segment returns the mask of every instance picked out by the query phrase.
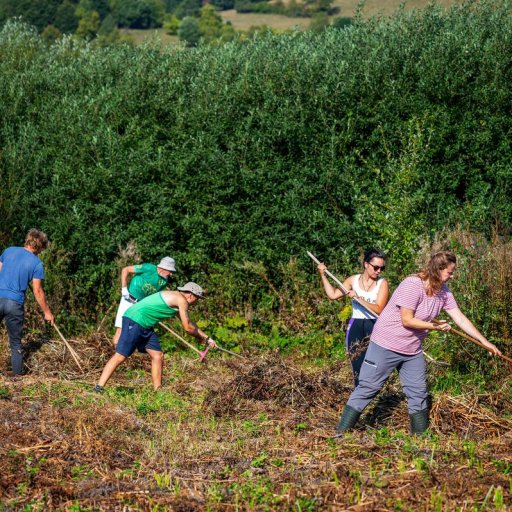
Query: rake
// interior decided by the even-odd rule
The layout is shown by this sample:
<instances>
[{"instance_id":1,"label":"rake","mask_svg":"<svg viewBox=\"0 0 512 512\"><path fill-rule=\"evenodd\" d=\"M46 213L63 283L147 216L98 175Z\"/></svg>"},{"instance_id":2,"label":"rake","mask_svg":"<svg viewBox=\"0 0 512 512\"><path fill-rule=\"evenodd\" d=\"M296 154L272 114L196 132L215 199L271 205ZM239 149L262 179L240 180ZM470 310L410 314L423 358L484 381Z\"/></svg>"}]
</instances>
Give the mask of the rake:
<instances>
[{"instance_id":1,"label":"rake","mask_svg":"<svg viewBox=\"0 0 512 512\"><path fill-rule=\"evenodd\" d=\"M483 348L488 351L488 348L483 344L479 341L463 332L456 329L452 327L449 332L451 332L460 336L466 339ZM502 354L495 354L499 357L507 361L512 364L512 358L509 357ZM441 322L437 320L433 320L433 323L439 325Z\"/></svg>"}]
</instances>

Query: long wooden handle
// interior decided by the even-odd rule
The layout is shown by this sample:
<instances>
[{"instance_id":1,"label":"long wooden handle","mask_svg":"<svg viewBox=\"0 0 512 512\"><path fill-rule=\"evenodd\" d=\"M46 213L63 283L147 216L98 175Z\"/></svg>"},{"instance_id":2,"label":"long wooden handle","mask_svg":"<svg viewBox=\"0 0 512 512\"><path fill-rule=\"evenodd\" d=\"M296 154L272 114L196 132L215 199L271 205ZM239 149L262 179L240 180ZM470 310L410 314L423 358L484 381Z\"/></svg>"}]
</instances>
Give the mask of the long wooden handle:
<instances>
[{"instance_id":1,"label":"long wooden handle","mask_svg":"<svg viewBox=\"0 0 512 512\"><path fill-rule=\"evenodd\" d=\"M222 347L220 347L217 343L216 348L221 351L237 357L241 359L247 359L241 355L231 351Z\"/></svg>"},{"instance_id":2,"label":"long wooden handle","mask_svg":"<svg viewBox=\"0 0 512 512\"><path fill-rule=\"evenodd\" d=\"M463 332L456 329L452 327L449 332L452 332L466 339L483 348L488 351L490 350L483 344L479 341ZM498 356L512 364L512 358L510 358L502 354L495 354ZM435 319L431 322L437 325L443 323L438 320Z\"/></svg>"},{"instance_id":3,"label":"long wooden handle","mask_svg":"<svg viewBox=\"0 0 512 512\"><path fill-rule=\"evenodd\" d=\"M201 356L202 354L203 353L194 346L188 342L176 332L172 329L162 322L159 322L159 325L165 329L172 334L185 345L196 352L197 353Z\"/></svg>"},{"instance_id":4,"label":"long wooden handle","mask_svg":"<svg viewBox=\"0 0 512 512\"><path fill-rule=\"evenodd\" d=\"M326 268L325 272L338 286L343 292L345 294L350 293L347 289L339 279L328 270ZM378 314L373 311L363 302L357 296L352 299L355 301L362 307L371 315L375 318L378 318ZM308 256L317 264L320 264L320 262L311 252L307 251Z\"/></svg>"},{"instance_id":5,"label":"long wooden handle","mask_svg":"<svg viewBox=\"0 0 512 512\"><path fill-rule=\"evenodd\" d=\"M57 332L67 348L81 372L83 372L83 370L80 364L78 356L74 350L69 344L55 323L54 322L53 326Z\"/></svg>"},{"instance_id":6,"label":"long wooden handle","mask_svg":"<svg viewBox=\"0 0 512 512\"><path fill-rule=\"evenodd\" d=\"M203 360L206 353L200 351L195 347L189 343L175 331L160 321L159 324L183 343L190 348L198 353ZM242 359L246 359L243 356L221 347L218 345L216 345L216 348L222 351L235 356Z\"/></svg>"}]
</instances>

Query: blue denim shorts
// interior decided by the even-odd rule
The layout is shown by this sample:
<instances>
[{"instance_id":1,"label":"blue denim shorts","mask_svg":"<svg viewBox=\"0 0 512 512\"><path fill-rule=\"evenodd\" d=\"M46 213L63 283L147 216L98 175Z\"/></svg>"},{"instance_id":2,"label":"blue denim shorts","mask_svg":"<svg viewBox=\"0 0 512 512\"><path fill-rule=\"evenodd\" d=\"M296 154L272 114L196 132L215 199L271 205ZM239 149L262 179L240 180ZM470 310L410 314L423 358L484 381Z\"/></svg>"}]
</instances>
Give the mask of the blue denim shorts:
<instances>
[{"instance_id":1,"label":"blue denim shorts","mask_svg":"<svg viewBox=\"0 0 512 512\"><path fill-rule=\"evenodd\" d=\"M145 328L127 317L123 317L122 326L122 330L120 338L116 348L116 352L128 358L136 349L140 352L144 353L148 349L161 352L162 351L156 332L151 328Z\"/></svg>"}]
</instances>

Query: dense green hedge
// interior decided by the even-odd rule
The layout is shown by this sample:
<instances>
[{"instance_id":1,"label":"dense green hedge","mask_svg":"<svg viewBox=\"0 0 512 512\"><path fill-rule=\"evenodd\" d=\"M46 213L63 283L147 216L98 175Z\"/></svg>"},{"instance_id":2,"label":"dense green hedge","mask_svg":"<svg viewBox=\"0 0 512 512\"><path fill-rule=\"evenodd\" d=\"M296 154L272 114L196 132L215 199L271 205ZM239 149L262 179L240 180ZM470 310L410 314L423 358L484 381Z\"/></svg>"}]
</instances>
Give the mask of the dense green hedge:
<instances>
[{"instance_id":1,"label":"dense green hedge","mask_svg":"<svg viewBox=\"0 0 512 512\"><path fill-rule=\"evenodd\" d=\"M421 13L400 13L388 20L359 21L348 29L329 29L321 33L266 34L249 41L189 49L120 46L96 49L67 38L48 48L34 31L16 22L7 23L0 34L0 237L3 245L20 242L26 229L35 225L47 231L54 243L48 258L60 280L91 308L109 298L120 250L132 239L145 260L155 260L167 253L176 257L182 273L179 280L194 277L206 283L213 263L227 269L246 260L262 262L270 276L292 257L310 248L343 271L352 267L361 249L375 245L390 252L397 278L409 270L419 244L442 227L463 220L485 231L498 219L505 228L512 225L511 187L512 21L508 4L472 3L444 12L434 6Z\"/></svg>"}]
</instances>

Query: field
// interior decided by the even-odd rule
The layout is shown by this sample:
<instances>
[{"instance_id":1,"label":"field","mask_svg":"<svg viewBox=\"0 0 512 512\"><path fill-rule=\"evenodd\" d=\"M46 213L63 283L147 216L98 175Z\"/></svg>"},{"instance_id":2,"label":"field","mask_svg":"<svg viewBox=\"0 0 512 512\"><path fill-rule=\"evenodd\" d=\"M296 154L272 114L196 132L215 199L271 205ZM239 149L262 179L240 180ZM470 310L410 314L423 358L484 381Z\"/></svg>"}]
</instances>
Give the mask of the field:
<instances>
[{"instance_id":1,"label":"field","mask_svg":"<svg viewBox=\"0 0 512 512\"><path fill-rule=\"evenodd\" d=\"M247 13L240 13L232 9L219 12L225 22L230 22L236 30L247 31L252 27L265 25L279 31L297 28L304 30L309 27L311 19L302 17L291 17L275 14ZM132 29L123 29L121 34L129 36L137 44L152 38L160 39L165 44L176 44L178 40L177 36L170 36L165 29L140 30ZM403 2L396 0L381 1L377 0L367 0L363 8L363 16L368 17L378 15L390 15L398 9ZM355 0L334 0L333 5L339 7L339 16L353 17L356 11L359 2ZM413 0L404 3L405 9L421 8L429 4L424 0ZM448 6L458 2L455 0L439 0L437 5Z\"/></svg>"},{"instance_id":2,"label":"field","mask_svg":"<svg viewBox=\"0 0 512 512\"><path fill-rule=\"evenodd\" d=\"M266 25L277 30L285 30L294 28L307 29L311 20L310 18L290 17L280 15L251 13L239 13L234 10L227 10L220 13L225 22L231 22L235 29L244 31L248 30L253 26L257 26ZM424 0L415 0L404 2L397 0L389 0L385 1L375 0L367 0L364 4L362 12L365 17L381 15L391 15L404 4L405 9L422 8L426 6L428 2ZM339 7L339 12L336 16L352 17L355 15L359 2L356 0L333 0L333 6ZM436 3L442 6L449 6L458 2L455 0L441 0Z\"/></svg>"},{"instance_id":3,"label":"field","mask_svg":"<svg viewBox=\"0 0 512 512\"><path fill-rule=\"evenodd\" d=\"M153 511L314 510L395 511L510 510L512 486L511 421L499 416L510 404L510 382L499 396L471 394L468 390L461 396L437 393L432 404L432 434L426 438L409 437L406 407L395 379L388 385L373 409L366 413L357 429L339 440L331 440L339 412L350 391L351 383L346 361L337 360L315 365L297 356L247 354L245 361L213 355L202 365L187 351L168 356L163 390L156 394L150 389L148 358L136 355L113 378L103 396L90 390L111 350L107 335L98 332L71 342L81 357L85 372L80 374L61 343L40 335L30 337L29 375L15 380L0 376L1 510L142 510ZM8 354L5 338L2 342L2 374L6 370ZM431 380L445 370L437 366L430 367Z\"/></svg>"},{"instance_id":4,"label":"field","mask_svg":"<svg viewBox=\"0 0 512 512\"><path fill-rule=\"evenodd\" d=\"M220 13L224 21L229 21L238 30L248 30L254 26L266 25L277 30L287 30L295 27L303 30L308 28L311 21L311 18L292 18L275 14L240 13L232 9ZM398 0L389 0L385 1L373 0L367 0L364 4L362 12L365 17L377 16L381 15L388 16L392 14L404 4L405 9L415 9L424 7L429 3L424 0L410 0L406 2L402 2ZM334 0L333 5L339 8L339 12L337 16L353 17L360 2L356 0ZM437 4L447 7L456 3L456 0L439 0Z\"/></svg>"},{"instance_id":5,"label":"field","mask_svg":"<svg viewBox=\"0 0 512 512\"><path fill-rule=\"evenodd\" d=\"M169 35L167 30L162 28L157 29L150 29L146 30L132 29L121 29L120 31L122 36L125 36L129 38L136 44L141 44L145 41L149 41L153 39L158 41L159 40L164 44L177 44L179 41L178 37L173 35Z\"/></svg>"}]
</instances>

